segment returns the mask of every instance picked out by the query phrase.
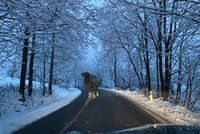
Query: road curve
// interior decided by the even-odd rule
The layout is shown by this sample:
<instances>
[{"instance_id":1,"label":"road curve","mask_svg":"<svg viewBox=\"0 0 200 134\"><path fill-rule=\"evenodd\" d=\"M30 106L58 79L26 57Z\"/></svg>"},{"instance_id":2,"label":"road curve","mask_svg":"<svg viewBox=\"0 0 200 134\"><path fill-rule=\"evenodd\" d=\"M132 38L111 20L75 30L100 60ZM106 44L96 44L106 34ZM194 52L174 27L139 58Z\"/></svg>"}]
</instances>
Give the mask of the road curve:
<instances>
[{"instance_id":1,"label":"road curve","mask_svg":"<svg viewBox=\"0 0 200 134\"><path fill-rule=\"evenodd\" d=\"M83 91L82 95L77 99L67 106L60 109L42 119L39 120L14 133L17 134L27 134L27 133L31 134L35 133L40 134L49 133L47 134L56 133L54 134L60 133L60 134L69 132L76 131L84 133L103 132L109 132L132 127L136 127L145 125L150 124L156 124L163 123L156 119L136 105L132 103L126 99L113 93L104 90L100 90L100 96L96 100L92 101L88 101L87 94Z\"/></svg>"}]
</instances>

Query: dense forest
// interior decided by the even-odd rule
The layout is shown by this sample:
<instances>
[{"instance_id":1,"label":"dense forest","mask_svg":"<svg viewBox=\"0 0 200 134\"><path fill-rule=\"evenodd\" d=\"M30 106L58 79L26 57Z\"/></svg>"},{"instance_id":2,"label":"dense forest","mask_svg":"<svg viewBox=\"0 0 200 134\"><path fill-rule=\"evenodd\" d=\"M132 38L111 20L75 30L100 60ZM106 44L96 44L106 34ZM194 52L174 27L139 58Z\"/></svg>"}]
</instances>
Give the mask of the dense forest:
<instances>
[{"instance_id":1,"label":"dense forest","mask_svg":"<svg viewBox=\"0 0 200 134\"><path fill-rule=\"evenodd\" d=\"M169 101L175 104L179 104L191 110L195 110L195 105L199 103L200 99L200 2L197 0L104 0L101 6L96 6L92 4L90 0L0 0L0 60L1 74L20 79L20 84L18 89L21 96L20 101L26 101L25 92L31 97L33 89L33 81L40 81L43 85L42 89L42 94L52 94L52 86L53 84L69 87L73 82L73 86L82 86L82 79L80 74L84 71L89 71L97 76L102 87L121 89L139 90L148 96L152 90L155 98L161 98L165 101ZM86 49L89 47L98 47L98 53L93 62L88 62L85 53L91 53ZM29 81L27 86L25 83L26 78ZM44 85L48 82L48 86Z\"/></svg>"},{"instance_id":2,"label":"dense forest","mask_svg":"<svg viewBox=\"0 0 200 134\"><path fill-rule=\"evenodd\" d=\"M98 10L97 28L95 30L95 35L102 41L102 51L101 56L98 57L97 73L101 74L103 82L107 82L107 77L112 77L113 86L125 89L129 88L130 90L139 89L148 95L150 91L153 91L155 97L162 97L165 101L169 100L175 104L180 104L189 109L193 109L195 104L200 100L200 87L199 83L200 79L200 57L199 53L200 47L199 40L200 42L200 2L191 0L186 1L182 0L148 0L107 0L105 6ZM104 83L108 87L111 83Z\"/></svg>"}]
</instances>

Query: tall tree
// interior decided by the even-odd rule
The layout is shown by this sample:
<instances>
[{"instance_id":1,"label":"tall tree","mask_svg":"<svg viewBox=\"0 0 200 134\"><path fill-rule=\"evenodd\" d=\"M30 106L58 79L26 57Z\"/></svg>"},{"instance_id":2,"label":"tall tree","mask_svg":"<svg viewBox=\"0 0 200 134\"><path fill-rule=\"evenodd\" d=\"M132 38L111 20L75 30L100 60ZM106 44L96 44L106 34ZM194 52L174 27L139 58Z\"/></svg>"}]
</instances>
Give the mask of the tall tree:
<instances>
[{"instance_id":1,"label":"tall tree","mask_svg":"<svg viewBox=\"0 0 200 134\"><path fill-rule=\"evenodd\" d=\"M49 87L48 88L50 96L52 93L52 87L54 79L53 80L54 72L54 66L55 52L55 37L56 39L55 34L54 32L52 36L51 52L50 66L49 79Z\"/></svg>"},{"instance_id":2,"label":"tall tree","mask_svg":"<svg viewBox=\"0 0 200 134\"><path fill-rule=\"evenodd\" d=\"M25 101L25 85L26 77L27 67L28 53L29 41L29 37L30 33L28 28L26 26L24 33L25 37L23 46L22 59L21 71L20 80L19 92L21 93L22 97L20 100L23 101Z\"/></svg>"},{"instance_id":3,"label":"tall tree","mask_svg":"<svg viewBox=\"0 0 200 134\"><path fill-rule=\"evenodd\" d=\"M34 65L33 67L34 63L35 53L35 49L36 45L35 47L36 43L35 45L36 34L33 34L32 40L31 53L30 61L29 65L30 63L29 68L29 78L28 89L28 93L30 97L32 95L33 87L33 76L34 68L33 70Z\"/></svg>"}]
</instances>

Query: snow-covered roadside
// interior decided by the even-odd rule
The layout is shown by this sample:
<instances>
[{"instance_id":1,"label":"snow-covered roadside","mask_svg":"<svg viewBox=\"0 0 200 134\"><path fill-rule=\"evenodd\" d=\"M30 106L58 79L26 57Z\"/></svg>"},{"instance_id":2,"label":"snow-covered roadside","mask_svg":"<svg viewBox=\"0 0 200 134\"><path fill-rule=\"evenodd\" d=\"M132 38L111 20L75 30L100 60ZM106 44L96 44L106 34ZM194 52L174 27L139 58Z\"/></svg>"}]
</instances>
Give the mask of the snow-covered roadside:
<instances>
[{"instance_id":1,"label":"snow-covered roadside","mask_svg":"<svg viewBox=\"0 0 200 134\"><path fill-rule=\"evenodd\" d=\"M57 101L64 97L68 97L69 95L72 91L71 89L63 88L56 85L53 85L53 93L50 97L47 93L44 97L42 94L42 84L39 82L33 81L33 93L31 97L30 98L27 94L27 89L25 93L26 102L22 102L18 99L22 97L21 96L18 91L19 85L19 79L15 78L7 77L0 77L0 119L6 117L11 116L14 114L24 112L28 110L33 110L43 106L43 105L47 105ZM26 81L26 84L28 84L28 81ZM46 84L46 87L48 87L48 84Z\"/></svg>"},{"instance_id":2,"label":"snow-covered roadside","mask_svg":"<svg viewBox=\"0 0 200 134\"><path fill-rule=\"evenodd\" d=\"M11 133L26 125L30 124L35 121L46 116L47 115L61 108L62 107L67 105L79 96L80 96L81 92L79 89L75 88L70 88L69 90L65 90L65 92L61 91L61 90L55 94L60 94L62 97L58 100L55 102L53 102L50 104L43 105L39 107L36 107L33 111L33 109L18 113L14 114L11 116L0 119L0 134L2 133L3 134Z\"/></svg>"},{"instance_id":3,"label":"snow-covered roadside","mask_svg":"<svg viewBox=\"0 0 200 134\"><path fill-rule=\"evenodd\" d=\"M103 89L105 90L113 92L123 96L127 98L135 103L141 107L142 107L148 111L150 111L153 113L155 113L163 117L171 122L176 124L187 125L187 124L192 125L199 125L200 123L200 113L194 113L188 110L181 106L175 106L172 104L168 102L165 102L159 99L154 99L154 102L150 102L148 97L146 97L142 94L136 91L129 91L109 89Z\"/></svg>"}]
</instances>

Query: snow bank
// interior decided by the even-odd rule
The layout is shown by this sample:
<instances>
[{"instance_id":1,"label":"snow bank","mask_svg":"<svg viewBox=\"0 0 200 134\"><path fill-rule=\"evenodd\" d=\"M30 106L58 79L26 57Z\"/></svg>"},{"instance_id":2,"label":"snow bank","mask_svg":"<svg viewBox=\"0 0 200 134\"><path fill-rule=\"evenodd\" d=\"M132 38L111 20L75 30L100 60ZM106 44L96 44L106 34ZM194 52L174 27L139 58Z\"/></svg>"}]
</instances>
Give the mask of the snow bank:
<instances>
[{"instance_id":1,"label":"snow bank","mask_svg":"<svg viewBox=\"0 0 200 134\"><path fill-rule=\"evenodd\" d=\"M159 115L176 124L187 125L199 125L200 123L200 113L194 113L188 110L182 106L176 106L170 103L165 101L165 102L159 99L154 99L154 102L150 102L148 97L147 97L140 93L136 91L112 90L106 89L108 90L121 95L127 98L135 103L148 110Z\"/></svg>"},{"instance_id":2,"label":"snow bank","mask_svg":"<svg viewBox=\"0 0 200 134\"><path fill-rule=\"evenodd\" d=\"M25 94L26 102L20 102L19 99L21 96L18 91L19 83L20 83L19 79L15 78L7 77L0 77L0 118L8 116L10 116L13 114L25 111L29 109L34 109L35 107L37 108L45 104L50 104L60 99L61 98L69 96L71 89L60 88L59 86L54 85L53 88L53 95L49 96L48 95L44 96L42 96L42 84L39 82L37 82L33 81L33 92L32 97L29 97L25 91ZM28 84L28 81L26 81L26 84ZM47 88L47 83L46 86Z\"/></svg>"},{"instance_id":3,"label":"snow bank","mask_svg":"<svg viewBox=\"0 0 200 134\"><path fill-rule=\"evenodd\" d=\"M80 96L81 92L79 89L73 88L68 89L70 90L65 90L57 88L57 90L55 94L60 95L61 95L60 99L55 102L45 104L39 107L37 107L33 110L28 110L24 112L13 114L12 116L0 119L0 133L4 134L9 133L11 133L26 125L30 124L35 121L46 116L47 115L61 108L62 107L67 105L79 96Z\"/></svg>"},{"instance_id":4,"label":"snow bank","mask_svg":"<svg viewBox=\"0 0 200 134\"><path fill-rule=\"evenodd\" d=\"M0 134L3 133L10 133L17 129L22 127L35 121L51 113L68 104L79 96L80 96L81 92L79 89L75 88L67 88L69 89L59 87L59 86L54 85L53 88L53 93L51 96L45 95L47 96L42 96L42 87L41 83L33 81L33 92L32 97L28 97L27 92L25 94L26 102L22 102L18 99L22 97L21 96L18 92L19 83L20 83L19 79L15 78L5 77L0 77ZM28 81L26 81L26 84L28 84Z\"/></svg>"}]
</instances>

